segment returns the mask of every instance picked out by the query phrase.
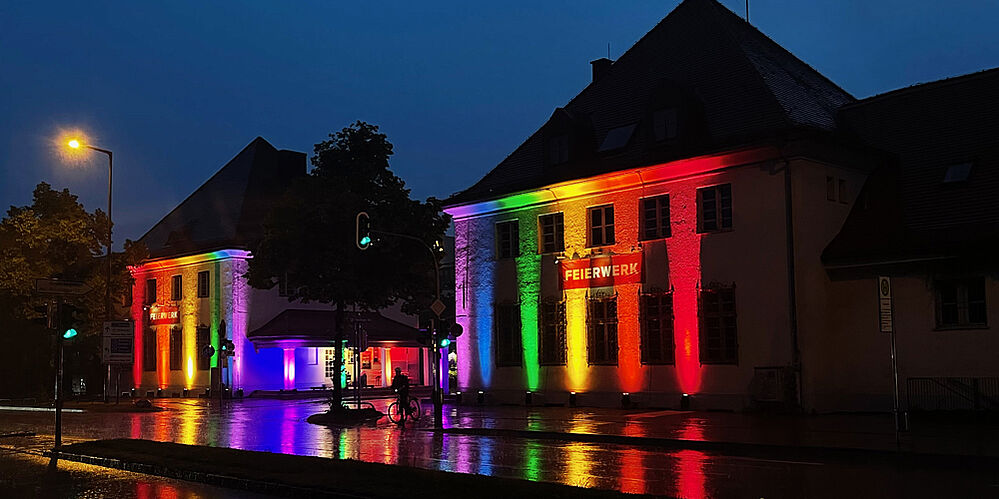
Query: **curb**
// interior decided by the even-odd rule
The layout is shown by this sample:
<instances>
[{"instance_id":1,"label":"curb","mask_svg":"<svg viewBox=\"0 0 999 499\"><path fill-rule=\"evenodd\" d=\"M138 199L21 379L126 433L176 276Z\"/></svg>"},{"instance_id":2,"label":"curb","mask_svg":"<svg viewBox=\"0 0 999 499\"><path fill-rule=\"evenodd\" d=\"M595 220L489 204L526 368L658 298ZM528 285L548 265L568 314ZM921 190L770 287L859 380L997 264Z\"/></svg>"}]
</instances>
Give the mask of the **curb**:
<instances>
[{"instance_id":1,"label":"curb","mask_svg":"<svg viewBox=\"0 0 999 499\"><path fill-rule=\"evenodd\" d=\"M220 487L264 494L288 497L308 497L346 499L360 499L368 496L343 491L318 489L288 485L274 482L268 482L202 472L178 469L144 463L127 461L111 458L70 453L60 451L56 453L59 459L149 475L200 483ZM54 451L47 451L42 455L52 458Z\"/></svg>"},{"instance_id":2,"label":"curb","mask_svg":"<svg viewBox=\"0 0 999 499\"><path fill-rule=\"evenodd\" d=\"M424 431L456 435L536 439L569 442L627 445L682 450L695 450L750 457L813 459L855 461L859 458L883 461L917 463L931 462L935 465L947 465L957 467L982 466L999 467L999 457L987 455L944 454L914 452L905 450L893 450L815 446L696 440L668 438L526 430L479 428L446 428L439 430L429 429Z\"/></svg>"}]
</instances>

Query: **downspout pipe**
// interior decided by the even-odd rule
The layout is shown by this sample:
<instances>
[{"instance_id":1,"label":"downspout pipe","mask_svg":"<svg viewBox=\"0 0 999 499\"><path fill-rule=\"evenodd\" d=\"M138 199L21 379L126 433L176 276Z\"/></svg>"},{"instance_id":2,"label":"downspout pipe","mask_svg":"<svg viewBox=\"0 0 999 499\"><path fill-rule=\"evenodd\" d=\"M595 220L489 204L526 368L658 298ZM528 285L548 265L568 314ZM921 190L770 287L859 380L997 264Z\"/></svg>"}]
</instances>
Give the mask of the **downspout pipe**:
<instances>
[{"instance_id":1,"label":"downspout pipe","mask_svg":"<svg viewBox=\"0 0 999 499\"><path fill-rule=\"evenodd\" d=\"M793 210L792 185L790 162L782 153L779 161L783 161L784 185L786 254L789 330L791 339L791 365L795 378L795 407L800 410L802 406L802 374L801 355L798 336L798 325L796 295L796 277Z\"/></svg>"}]
</instances>

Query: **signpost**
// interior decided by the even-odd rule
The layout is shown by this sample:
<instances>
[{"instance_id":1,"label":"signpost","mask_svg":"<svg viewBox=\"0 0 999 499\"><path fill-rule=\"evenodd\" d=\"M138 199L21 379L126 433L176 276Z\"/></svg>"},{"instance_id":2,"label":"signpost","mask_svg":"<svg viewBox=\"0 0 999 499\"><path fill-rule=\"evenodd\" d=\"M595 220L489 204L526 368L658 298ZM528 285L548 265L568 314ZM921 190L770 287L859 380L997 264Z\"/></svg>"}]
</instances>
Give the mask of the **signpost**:
<instances>
[{"instance_id":1,"label":"signpost","mask_svg":"<svg viewBox=\"0 0 999 499\"><path fill-rule=\"evenodd\" d=\"M71 296L77 296L86 294L92 290L90 286L83 282L46 278L40 278L35 281L36 292L40 294Z\"/></svg>"},{"instance_id":2,"label":"signpost","mask_svg":"<svg viewBox=\"0 0 999 499\"><path fill-rule=\"evenodd\" d=\"M879 318L880 332L886 332L890 334L890 352L892 368L893 382L893 415L895 423L895 427L896 445L899 446L899 431L903 429L902 419L900 419L898 379L895 330L893 320L893 312L892 289L890 277L884 276L878 276L877 281L878 286Z\"/></svg>"}]
</instances>

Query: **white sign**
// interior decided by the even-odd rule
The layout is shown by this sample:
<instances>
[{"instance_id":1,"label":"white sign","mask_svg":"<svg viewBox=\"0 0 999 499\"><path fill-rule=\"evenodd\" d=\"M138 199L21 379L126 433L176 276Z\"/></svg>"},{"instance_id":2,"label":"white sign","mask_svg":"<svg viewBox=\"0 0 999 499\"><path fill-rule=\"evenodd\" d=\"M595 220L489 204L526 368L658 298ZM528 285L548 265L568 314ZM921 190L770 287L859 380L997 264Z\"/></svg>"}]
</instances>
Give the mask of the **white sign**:
<instances>
[{"instance_id":1,"label":"white sign","mask_svg":"<svg viewBox=\"0 0 999 499\"><path fill-rule=\"evenodd\" d=\"M878 276L878 283L879 315L880 332L893 332L892 296L890 278L885 276Z\"/></svg>"},{"instance_id":2,"label":"white sign","mask_svg":"<svg viewBox=\"0 0 999 499\"><path fill-rule=\"evenodd\" d=\"M105 364L134 364L134 329L132 321L128 320L123 321L112 321L104 322L102 338L103 339L102 356L102 362Z\"/></svg>"}]
</instances>

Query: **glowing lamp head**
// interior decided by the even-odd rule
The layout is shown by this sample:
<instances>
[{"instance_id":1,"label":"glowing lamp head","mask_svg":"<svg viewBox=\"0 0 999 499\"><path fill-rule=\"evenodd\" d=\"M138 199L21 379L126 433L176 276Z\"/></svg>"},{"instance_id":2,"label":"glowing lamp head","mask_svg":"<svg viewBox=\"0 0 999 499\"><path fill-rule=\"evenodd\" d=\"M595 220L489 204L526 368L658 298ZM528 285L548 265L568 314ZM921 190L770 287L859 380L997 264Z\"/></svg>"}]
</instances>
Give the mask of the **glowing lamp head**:
<instances>
[{"instance_id":1,"label":"glowing lamp head","mask_svg":"<svg viewBox=\"0 0 999 499\"><path fill-rule=\"evenodd\" d=\"M79 149L80 145L81 145L79 141L77 139L73 139L68 141L68 146L71 148L75 149Z\"/></svg>"},{"instance_id":2,"label":"glowing lamp head","mask_svg":"<svg viewBox=\"0 0 999 499\"><path fill-rule=\"evenodd\" d=\"M77 336L78 332L76 329L72 328L65 330L62 336L65 339L70 339L76 336Z\"/></svg>"}]
</instances>

